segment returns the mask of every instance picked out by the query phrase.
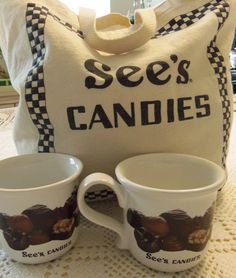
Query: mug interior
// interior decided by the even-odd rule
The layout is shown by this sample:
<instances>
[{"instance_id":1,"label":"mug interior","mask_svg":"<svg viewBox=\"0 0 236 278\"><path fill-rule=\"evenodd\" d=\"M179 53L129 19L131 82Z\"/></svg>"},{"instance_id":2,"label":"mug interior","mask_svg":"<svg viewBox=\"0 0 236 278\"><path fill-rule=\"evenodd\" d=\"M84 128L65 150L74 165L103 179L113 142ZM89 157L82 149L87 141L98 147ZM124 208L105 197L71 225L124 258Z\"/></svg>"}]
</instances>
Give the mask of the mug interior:
<instances>
[{"instance_id":1,"label":"mug interior","mask_svg":"<svg viewBox=\"0 0 236 278\"><path fill-rule=\"evenodd\" d=\"M141 155L125 160L118 165L116 169L116 174L120 182L130 185L146 187L155 189L166 190L170 191L191 190L203 188L209 186L222 186L226 178L225 172L221 167L210 161L195 156L179 154L158 153L156 154L151 154Z\"/></svg>"},{"instance_id":2,"label":"mug interior","mask_svg":"<svg viewBox=\"0 0 236 278\"><path fill-rule=\"evenodd\" d=\"M82 164L80 160L72 156L68 155L51 153L43 153L41 154L37 154L21 155L0 161L0 189L5 190L3 189L9 190L13 189L16 190L34 188L51 185L57 183L62 183L79 175L83 168Z\"/></svg>"}]
</instances>

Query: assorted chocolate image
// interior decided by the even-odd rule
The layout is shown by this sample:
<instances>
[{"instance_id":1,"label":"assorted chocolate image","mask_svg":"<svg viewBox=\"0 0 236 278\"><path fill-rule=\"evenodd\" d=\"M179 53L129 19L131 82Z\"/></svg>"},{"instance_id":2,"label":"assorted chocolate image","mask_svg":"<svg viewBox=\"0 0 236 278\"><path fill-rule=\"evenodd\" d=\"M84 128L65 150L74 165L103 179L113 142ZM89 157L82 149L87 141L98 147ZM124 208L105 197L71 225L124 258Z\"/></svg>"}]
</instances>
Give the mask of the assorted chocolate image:
<instances>
[{"instance_id":1,"label":"assorted chocolate image","mask_svg":"<svg viewBox=\"0 0 236 278\"><path fill-rule=\"evenodd\" d=\"M22 214L10 216L0 212L0 228L3 232L4 237L10 247L15 250L24 250L31 245L40 245L53 240L64 240L70 238L74 230L79 224L79 212L77 206L77 188L75 188L70 197L66 201L65 205L62 207L58 207L53 210L44 205L37 204L21 212Z\"/></svg>"},{"instance_id":2,"label":"assorted chocolate image","mask_svg":"<svg viewBox=\"0 0 236 278\"><path fill-rule=\"evenodd\" d=\"M198 252L204 249L211 236L214 205L214 203L206 212L203 216L198 216L191 218L185 211L178 209L163 213L156 217L148 217L137 211L132 209L128 209L127 214L127 221L134 229L134 236L139 247L141 249L146 252L153 253L159 252L161 250L172 252L187 250Z\"/></svg>"}]
</instances>

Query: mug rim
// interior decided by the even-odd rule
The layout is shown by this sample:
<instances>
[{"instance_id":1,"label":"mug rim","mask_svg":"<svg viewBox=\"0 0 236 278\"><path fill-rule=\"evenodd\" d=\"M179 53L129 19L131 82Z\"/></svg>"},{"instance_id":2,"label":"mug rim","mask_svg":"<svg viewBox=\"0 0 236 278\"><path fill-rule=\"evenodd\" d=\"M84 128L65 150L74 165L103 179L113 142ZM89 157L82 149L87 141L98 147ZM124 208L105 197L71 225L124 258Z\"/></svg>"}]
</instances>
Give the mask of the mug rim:
<instances>
[{"instance_id":1,"label":"mug rim","mask_svg":"<svg viewBox=\"0 0 236 278\"><path fill-rule=\"evenodd\" d=\"M21 154L0 160L0 165L8 162L12 160L20 160L24 158L27 158L41 156L49 156L55 156L67 158L71 158L76 161L76 164L80 166L79 167L72 175L59 181L48 184L42 185L43 186L24 188L4 188L0 186L0 192L5 193L11 193L26 192L37 191L51 188L56 186L60 186L68 183L72 181L78 177L81 173L83 169L84 166L81 160L76 157L72 155L60 153L33 153L31 154Z\"/></svg>"},{"instance_id":2,"label":"mug rim","mask_svg":"<svg viewBox=\"0 0 236 278\"><path fill-rule=\"evenodd\" d=\"M162 194L175 195L185 194L185 195L201 193L207 193L219 190L225 183L227 179L227 172L221 167L215 163L207 159L200 157L192 155L180 153L170 153L164 152L162 153L148 153L134 156L126 159L122 161L117 165L115 169L115 173L120 183L131 188L135 190L144 190L148 192L154 192ZM161 156L169 156L184 158L189 158L195 160L201 161L213 168L218 172L219 178L215 182L208 185L197 188L183 189L166 189L149 187L135 182L121 174L121 168L123 164L133 160L139 158L147 156L154 156L152 155Z\"/></svg>"}]
</instances>

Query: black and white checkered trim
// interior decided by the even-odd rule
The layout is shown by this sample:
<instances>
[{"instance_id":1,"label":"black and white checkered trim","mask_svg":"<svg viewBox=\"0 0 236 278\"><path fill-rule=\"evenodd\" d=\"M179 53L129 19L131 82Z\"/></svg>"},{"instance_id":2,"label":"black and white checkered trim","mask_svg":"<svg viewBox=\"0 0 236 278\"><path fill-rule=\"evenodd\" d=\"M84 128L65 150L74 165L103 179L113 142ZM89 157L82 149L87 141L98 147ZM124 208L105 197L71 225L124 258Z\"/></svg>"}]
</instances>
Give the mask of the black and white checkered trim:
<instances>
[{"instance_id":1,"label":"black and white checkered trim","mask_svg":"<svg viewBox=\"0 0 236 278\"><path fill-rule=\"evenodd\" d=\"M88 201L94 201L107 199L114 198L116 196L114 192L112 190L104 189L103 190L97 191L87 192L85 196L85 199Z\"/></svg>"},{"instance_id":2,"label":"black and white checkered trim","mask_svg":"<svg viewBox=\"0 0 236 278\"><path fill-rule=\"evenodd\" d=\"M54 139L54 130L53 126L50 121L46 106L46 95L44 81L44 61L46 50L44 42L44 29L47 17L50 16L55 20L66 27L69 30L76 33L79 37L83 38L82 32L74 27L72 25L61 20L55 15L51 14L48 9L42 6L38 6L32 2L27 5L26 18L26 26L29 40L33 57L33 62L32 67L28 74L26 81L25 88L25 96L26 102L30 116L39 133L38 152L55 152Z\"/></svg>"},{"instance_id":3,"label":"black and white checkered trim","mask_svg":"<svg viewBox=\"0 0 236 278\"><path fill-rule=\"evenodd\" d=\"M213 68L218 81L219 92L221 98L223 117L223 136L222 159L222 165L225 169L226 165L226 157L227 157L231 125L231 104L228 93L227 88L227 82L228 84L227 75L227 67L226 69L224 58L216 44L217 37L214 37L210 44L207 48L207 52L208 58ZM218 26L218 31L224 24L224 23L228 17L230 10L229 4L224 1L217 1L219 2L215 9L212 10L218 18L219 25Z\"/></svg>"},{"instance_id":4,"label":"black and white checkered trim","mask_svg":"<svg viewBox=\"0 0 236 278\"><path fill-rule=\"evenodd\" d=\"M226 9L224 8L228 5L225 1L219 0L214 0L204 5L185 14L182 14L177 16L171 20L164 26L157 31L156 33L156 37L163 36L184 29L198 21L203 17L210 12L218 10L221 12L221 16L219 18L218 16L219 24L223 24L225 16L229 15L228 14Z\"/></svg>"},{"instance_id":5,"label":"black and white checkered trim","mask_svg":"<svg viewBox=\"0 0 236 278\"><path fill-rule=\"evenodd\" d=\"M28 74L25 87L25 98L31 118L39 133L38 152L55 152L54 141L54 129L49 119L46 107L46 95L44 83L44 72L43 68L46 49L44 42L44 29L47 17L50 16L56 21L64 26L69 30L75 33L80 37L83 38L82 32L74 27L70 24L65 22L55 15L51 14L47 8L33 4L28 4L26 14L27 30L30 44L33 56L33 63L32 68ZM208 57L217 77L222 104L224 117L223 119L224 141L222 161L224 167L228 146L231 118L230 102L227 91L227 81L226 68L224 64L224 59L216 45L216 38L214 38L208 47ZM166 35L184 29L198 21L206 14L210 12L214 12L219 20L219 30L224 23L229 13L229 5L225 1L219 0L214 0L205 5L186 14L177 16L173 19L156 33L156 37ZM110 198L115 196L114 192L110 190L104 189L104 190L87 193L85 198L89 201Z\"/></svg>"},{"instance_id":6,"label":"black and white checkered trim","mask_svg":"<svg viewBox=\"0 0 236 278\"><path fill-rule=\"evenodd\" d=\"M216 37L214 37L207 48L207 55L210 62L214 70L215 74L217 78L219 89L219 93L221 98L223 115L223 138L222 161L222 166L225 167L226 159L228 148L230 134L231 122L231 105L229 97L227 90L227 70L225 64L224 58L220 51L216 45ZM214 12L217 17L219 23L218 30L222 27L229 14L230 7L228 3L224 0L213 0L205 5L186 14L182 14L169 21L170 22L158 30L155 37L165 36L171 33L179 31L184 29L200 20L203 16L210 12Z\"/></svg>"},{"instance_id":7,"label":"black and white checkered trim","mask_svg":"<svg viewBox=\"0 0 236 278\"><path fill-rule=\"evenodd\" d=\"M55 152L54 141L54 129L49 119L46 106L46 93L44 83L44 61L46 50L44 42L44 29L47 17L50 16L56 21L66 27L70 31L76 33L79 37L83 39L83 33L68 23L62 20L57 16L50 13L48 9L42 6L39 6L33 3L29 3L27 6L26 17L26 27L33 57L33 62L32 67L28 74L25 86L25 97L29 113L34 124L37 128L39 133L38 152ZM112 190L104 189L103 190L86 193L85 198L88 201L94 201L112 198L116 197L115 194Z\"/></svg>"},{"instance_id":8,"label":"black and white checkered trim","mask_svg":"<svg viewBox=\"0 0 236 278\"><path fill-rule=\"evenodd\" d=\"M69 23L64 21L58 17L59 16L53 14L49 12L48 15L50 16L56 21L67 28L68 30L73 32L77 34L79 37L84 38L82 31L79 30L73 26Z\"/></svg>"},{"instance_id":9,"label":"black and white checkered trim","mask_svg":"<svg viewBox=\"0 0 236 278\"><path fill-rule=\"evenodd\" d=\"M222 166L225 167L227 154L228 150L228 146L230 134L231 122L230 120L231 116L231 105L230 101L228 97L227 86L227 74L226 72L227 70L224 64L224 60L220 52L220 51L216 45L216 43L215 38L208 47L208 58L213 67L216 76L218 81L220 95L222 104L223 116L223 140L222 161Z\"/></svg>"},{"instance_id":10,"label":"black and white checkered trim","mask_svg":"<svg viewBox=\"0 0 236 278\"><path fill-rule=\"evenodd\" d=\"M26 81L25 88L25 97L29 112L32 120L34 124L37 128L39 133L38 152L55 152L54 143L54 130L49 118L47 111L46 104L46 100L44 80L44 72L43 68L45 53L46 51L44 41L44 28L46 20L48 13L48 9L44 7L38 7L34 4L28 4L27 8L26 17L26 26L29 40L33 56L33 63L32 68L28 74Z\"/></svg>"}]
</instances>

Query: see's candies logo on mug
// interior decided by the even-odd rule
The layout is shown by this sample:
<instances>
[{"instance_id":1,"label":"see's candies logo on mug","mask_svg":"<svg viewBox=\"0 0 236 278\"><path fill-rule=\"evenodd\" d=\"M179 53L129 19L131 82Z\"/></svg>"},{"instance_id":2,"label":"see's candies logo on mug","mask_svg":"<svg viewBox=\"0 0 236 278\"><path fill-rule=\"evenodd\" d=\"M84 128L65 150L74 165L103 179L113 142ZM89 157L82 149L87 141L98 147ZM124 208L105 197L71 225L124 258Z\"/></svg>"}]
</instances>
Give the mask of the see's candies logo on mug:
<instances>
[{"instance_id":1,"label":"see's candies logo on mug","mask_svg":"<svg viewBox=\"0 0 236 278\"><path fill-rule=\"evenodd\" d=\"M43 244L55 240L64 240L69 239L72 235L79 222L79 215L76 200L77 188L75 188L63 207L58 207L53 210L44 205L35 205L25 210L20 214L11 216L4 213L0 213L0 228L3 232L3 235L9 246L11 248L18 251L25 250L30 246L42 245ZM24 256L27 252L23 252Z\"/></svg>"},{"instance_id":2,"label":"see's candies logo on mug","mask_svg":"<svg viewBox=\"0 0 236 278\"><path fill-rule=\"evenodd\" d=\"M148 267L161 271L169 272L182 271L193 267L203 259L207 244L209 241L212 229L212 221L215 201L218 189L223 185L226 179L225 171L219 166L210 161L190 155L165 153L154 153L141 155L124 160L116 166L116 176L120 183L116 182L113 178L105 174L97 173L90 175L82 181L79 188L78 203L81 213L95 223L108 227L117 232L119 236L117 246L122 249L128 249L135 258ZM108 216L102 216L88 207L84 200L84 196L87 190L95 184L105 184L115 191L119 204L124 210L124 220L122 224Z\"/></svg>"},{"instance_id":3,"label":"see's candies logo on mug","mask_svg":"<svg viewBox=\"0 0 236 278\"><path fill-rule=\"evenodd\" d=\"M74 157L68 155L58 154L44 154L22 155L4 160L0 162L0 184L5 186L0 189L0 239L2 247L7 254L14 260L25 263L34 264L50 261L62 255L70 249L74 244L78 234L77 228L79 224L79 212L77 206L77 195L78 179L83 167L81 161Z\"/></svg>"}]
</instances>

